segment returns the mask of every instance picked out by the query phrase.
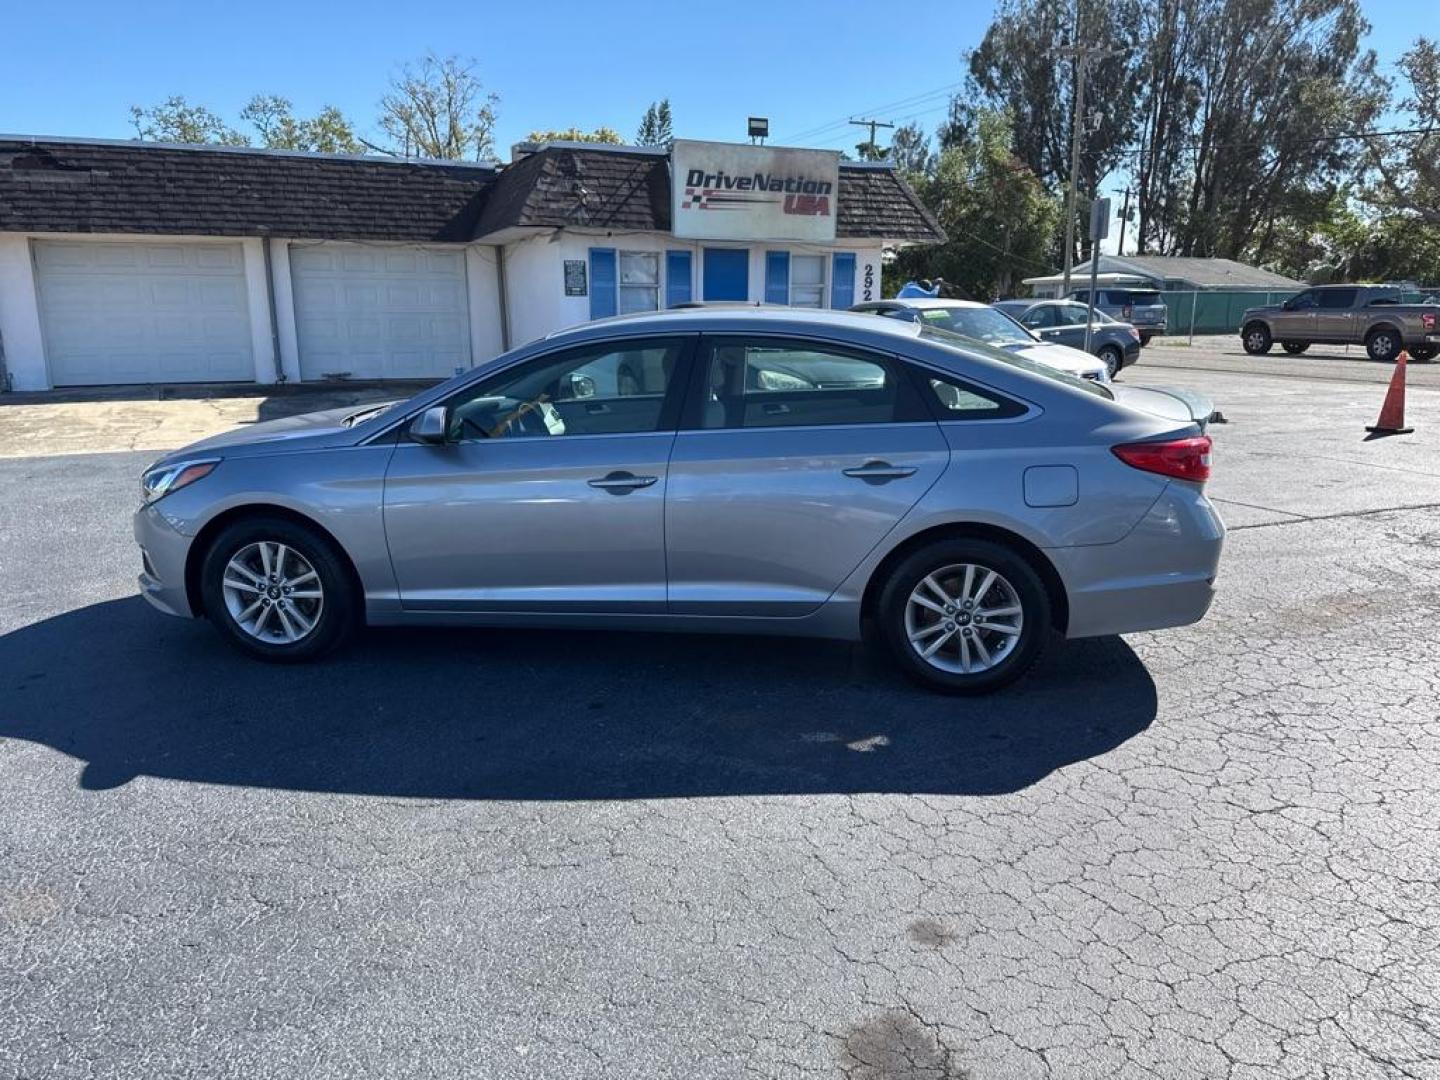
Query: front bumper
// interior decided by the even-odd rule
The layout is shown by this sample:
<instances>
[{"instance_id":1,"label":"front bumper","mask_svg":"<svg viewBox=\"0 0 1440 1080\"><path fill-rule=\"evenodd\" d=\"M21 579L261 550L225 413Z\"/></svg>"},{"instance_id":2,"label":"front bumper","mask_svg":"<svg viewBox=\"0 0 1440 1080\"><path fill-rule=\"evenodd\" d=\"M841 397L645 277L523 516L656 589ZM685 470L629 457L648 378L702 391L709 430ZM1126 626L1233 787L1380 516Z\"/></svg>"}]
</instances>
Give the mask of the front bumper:
<instances>
[{"instance_id":1,"label":"front bumper","mask_svg":"<svg viewBox=\"0 0 1440 1080\"><path fill-rule=\"evenodd\" d=\"M1048 551L1065 584L1070 605L1066 637L1077 638L1126 633L1186 625L1202 619L1211 605L1225 530L1219 515L1198 487L1172 480L1147 514L1123 540L1111 544L1052 549Z\"/></svg>"},{"instance_id":2,"label":"front bumper","mask_svg":"<svg viewBox=\"0 0 1440 1080\"><path fill-rule=\"evenodd\" d=\"M194 614L190 605L185 582L185 573L191 538L180 533L164 516L157 502L139 508L134 517L134 534L141 551L142 571L137 579L141 595L153 606L166 614L191 618Z\"/></svg>"}]
</instances>

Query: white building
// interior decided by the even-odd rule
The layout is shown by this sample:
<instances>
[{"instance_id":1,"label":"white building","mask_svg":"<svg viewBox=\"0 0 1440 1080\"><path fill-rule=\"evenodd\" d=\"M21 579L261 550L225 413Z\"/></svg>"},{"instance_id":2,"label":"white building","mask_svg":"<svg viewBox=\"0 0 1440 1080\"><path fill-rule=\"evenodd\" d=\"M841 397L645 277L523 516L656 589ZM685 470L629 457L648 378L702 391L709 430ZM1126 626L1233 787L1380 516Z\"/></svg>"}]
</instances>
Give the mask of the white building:
<instances>
[{"instance_id":1,"label":"white building","mask_svg":"<svg viewBox=\"0 0 1440 1080\"><path fill-rule=\"evenodd\" d=\"M527 149L506 166L70 139L0 137L0 364L6 390L130 383L415 379L445 377L543 334L597 317L709 299L833 307L879 298L882 251L887 247L940 242L944 234L900 177L885 166L842 162L831 152L678 141L673 150L561 143Z\"/></svg>"}]
</instances>

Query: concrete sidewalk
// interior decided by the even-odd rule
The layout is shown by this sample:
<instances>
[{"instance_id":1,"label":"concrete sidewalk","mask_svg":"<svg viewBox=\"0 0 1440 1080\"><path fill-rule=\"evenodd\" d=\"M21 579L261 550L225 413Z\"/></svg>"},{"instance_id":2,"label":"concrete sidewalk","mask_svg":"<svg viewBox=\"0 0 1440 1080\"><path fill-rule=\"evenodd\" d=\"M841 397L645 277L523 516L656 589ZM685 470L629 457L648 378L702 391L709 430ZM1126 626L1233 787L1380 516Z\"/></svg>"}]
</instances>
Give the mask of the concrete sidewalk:
<instances>
[{"instance_id":1,"label":"concrete sidewalk","mask_svg":"<svg viewBox=\"0 0 1440 1080\"><path fill-rule=\"evenodd\" d=\"M432 383L403 383L273 387L248 385L233 387L131 387L0 395L0 458L122 451L169 450L234 427L314 411L405 398Z\"/></svg>"}]
</instances>

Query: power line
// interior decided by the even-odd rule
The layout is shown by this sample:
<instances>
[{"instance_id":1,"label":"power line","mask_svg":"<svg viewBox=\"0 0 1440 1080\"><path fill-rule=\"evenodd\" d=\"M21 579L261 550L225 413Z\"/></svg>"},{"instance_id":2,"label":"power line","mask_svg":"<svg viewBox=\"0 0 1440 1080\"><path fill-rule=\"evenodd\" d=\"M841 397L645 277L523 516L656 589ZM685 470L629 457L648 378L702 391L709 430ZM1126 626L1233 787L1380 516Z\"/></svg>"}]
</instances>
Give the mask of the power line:
<instances>
[{"instance_id":1,"label":"power line","mask_svg":"<svg viewBox=\"0 0 1440 1080\"><path fill-rule=\"evenodd\" d=\"M867 108L861 111L870 114L882 113L897 110L916 105L943 95L948 95L961 88L965 84L962 80L896 100ZM786 135L781 142L798 142L829 132L833 129L843 129L855 113L850 113L833 121Z\"/></svg>"}]
</instances>

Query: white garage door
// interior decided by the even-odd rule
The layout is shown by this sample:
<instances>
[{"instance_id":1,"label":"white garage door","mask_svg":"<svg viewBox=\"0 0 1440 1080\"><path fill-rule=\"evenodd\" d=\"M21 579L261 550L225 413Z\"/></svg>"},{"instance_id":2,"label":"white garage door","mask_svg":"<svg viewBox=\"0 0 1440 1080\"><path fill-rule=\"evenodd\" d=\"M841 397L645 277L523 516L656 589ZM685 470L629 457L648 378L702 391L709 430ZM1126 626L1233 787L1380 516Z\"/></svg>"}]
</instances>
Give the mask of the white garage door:
<instances>
[{"instance_id":1,"label":"white garage door","mask_svg":"<svg viewBox=\"0 0 1440 1080\"><path fill-rule=\"evenodd\" d=\"M236 243L89 242L37 241L34 246L40 314L51 381L56 386L155 382L254 381L255 375L242 248Z\"/></svg>"},{"instance_id":2,"label":"white garage door","mask_svg":"<svg viewBox=\"0 0 1440 1080\"><path fill-rule=\"evenodd\" d=\"M311 380L346 374L352 378L389 379L444 377L470 365L469 313L463 250L327 242L291 245L290 256L302 379Z\"/></svg>"}]
</instances>

